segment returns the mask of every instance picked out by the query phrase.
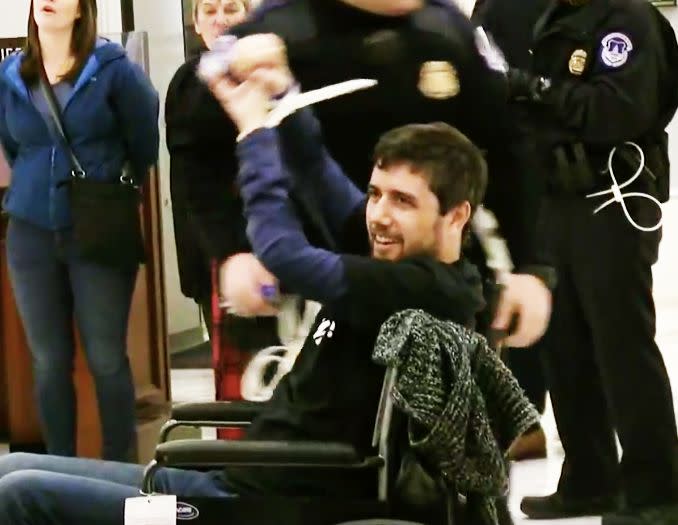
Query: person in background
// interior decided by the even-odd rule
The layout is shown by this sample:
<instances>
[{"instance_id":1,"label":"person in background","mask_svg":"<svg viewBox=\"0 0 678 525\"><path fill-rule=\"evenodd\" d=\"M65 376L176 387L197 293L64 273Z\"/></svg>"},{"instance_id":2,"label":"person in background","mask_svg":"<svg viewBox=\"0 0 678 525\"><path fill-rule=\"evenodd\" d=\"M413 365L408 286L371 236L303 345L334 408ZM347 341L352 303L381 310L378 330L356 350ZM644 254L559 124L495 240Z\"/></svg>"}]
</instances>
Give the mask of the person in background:
<instances>
[{"instance_id":1,"label":"person in background","mask_svg":"<svg viewBox=\"0 0 678 525\"><path fill-rule=\"evenodd\" d=\"M97 9L95 0L33 0L29 10L27 43L23 51L8 58L0 67L0 142L13 174L2 208L10 216L7 235L7 256L10 280L31 351L38 410L48 453L70 457L76 454L76 403L73 379L75 344L74 319L95 384L102 426L104 459L127 461L135 456L135 391L127 353L128 318L139 265L121 267L91 262L81 257L73 234L69 185L71 165L66 149L53 131L47 103L39 87L43 69L61 109L66 134L89 179L108 181L119 181L124 164L129 166L139 184L157 158L159 141L158 122L158 96L142 69L130 61L121 46L97 37Z\"/></svg>"},{"instance_id":2,"label":"person in background","mask_svg":"<svg viewBox=\"0 0 678 525\"><path fill-rule=\"evenodd\" d=\"M200 306L211 338L213 334L212 318L213 268L219 266L226 260L235 256L235 262L249 258L249 244L246 238L242 206L235 183L238 166L235 157L236 129L205 85L195 75L201 52L178 68L170 84L165 103L166 137L170 158L170 186L181 291L186 297L193 298ZM195 30L202 40L202 51L211 49L217 37L232 26L244 20L249 10L249 0L193 0L192 11ZM225 327L221 333L236 350L261 348L277 342L275 319L262 317L250 319L228 315L223 320ZM260 278L270 282L266 274L261 273Z\"/></svg>"},{"instance_id":3,"label":"person in background","mask_svg":"<svg viewBox=\"0 0 678 525\"><path fill-rule=\"evenodd\" d=\"M192 0L192 17L194 30L196 34L200 39L202 44L199 48L202 50L211 48L216 38L229 28L244 21L252 6L252 0Z\"/></svg>"}]
</instances>

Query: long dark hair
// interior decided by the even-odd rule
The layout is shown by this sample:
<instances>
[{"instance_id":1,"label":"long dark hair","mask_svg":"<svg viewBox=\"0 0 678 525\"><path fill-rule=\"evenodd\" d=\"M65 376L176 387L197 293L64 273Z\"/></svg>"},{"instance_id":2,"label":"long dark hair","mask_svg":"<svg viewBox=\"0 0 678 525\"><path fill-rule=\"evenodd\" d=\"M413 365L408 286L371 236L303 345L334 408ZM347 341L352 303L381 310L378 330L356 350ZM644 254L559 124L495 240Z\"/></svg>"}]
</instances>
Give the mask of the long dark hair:
<instances>
[{"instance_id":1,"label":"long dark hair","mask_svg":"<svg viewBox=\"0 0 678 525\"><path fill-rule=\"evenodd\" d=\"M74 82L88 59L96 44L97 32L97 7L96 0L79 0L80 16L75 22L71 38L71 51L75 58L73 66L60 80ZM27 25L27 38L20 73L24 81L28 84L38 83L42 66L42 58L39 37L39 30L33 15L33 0L31 0Z\"/></svg>"}]
</instances>

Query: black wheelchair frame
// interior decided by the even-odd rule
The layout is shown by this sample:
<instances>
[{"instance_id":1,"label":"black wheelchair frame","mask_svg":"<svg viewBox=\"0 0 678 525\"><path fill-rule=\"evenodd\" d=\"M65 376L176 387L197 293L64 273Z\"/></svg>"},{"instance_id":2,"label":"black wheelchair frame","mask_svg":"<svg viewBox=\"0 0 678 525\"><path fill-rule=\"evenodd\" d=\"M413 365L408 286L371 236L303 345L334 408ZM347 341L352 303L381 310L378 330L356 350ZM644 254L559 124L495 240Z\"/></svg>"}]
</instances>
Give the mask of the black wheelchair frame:
<instances>
[{"instance_id":1,"label":"black wheelchair frame","mask_svg":"<svg viewBox=\"0 0 678 525\"><path fill-rule=\"evenodd\" d=\"M289 525L391 525L422 524L421 515L427 525L458 525L459 508L455 490L441 477L436 481L442 494L442 509L434 509L416 516L410 511L405 513L393 498L394 474L398 469L392 452L394 409L391 393L397 378L397 369L389 368L385 373L372 440L373 454L365 456L358 453L351 445L344 443L283 441L213 440L191 439L168 441L169 432L180 426L199 427L247 427L262 409L262 403L233 402L188 403L174 407L171 418L162 428L154 459L146 467L141 491L145 494L154 494L154 476L160 468L167 467L202 470L223 468L229 466L281 467L368 470L376 471L376 499L292 498L262 494L256 497L210 498L187 498L177 495L179 504L187 505L195 511L189 514L196 525L284 524Z\"/></svg>"}]
</instances>

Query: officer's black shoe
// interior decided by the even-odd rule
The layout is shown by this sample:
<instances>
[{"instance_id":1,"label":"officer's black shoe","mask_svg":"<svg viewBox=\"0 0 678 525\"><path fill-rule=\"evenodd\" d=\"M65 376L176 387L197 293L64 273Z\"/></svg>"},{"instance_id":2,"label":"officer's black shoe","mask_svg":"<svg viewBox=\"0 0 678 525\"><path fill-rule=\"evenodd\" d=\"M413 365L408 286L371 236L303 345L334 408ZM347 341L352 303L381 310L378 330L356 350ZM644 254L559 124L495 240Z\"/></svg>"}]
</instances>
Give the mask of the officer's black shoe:
<instances>
[{"instance_id":1,"label":"officer's black shoe","mask_svg":"<svg viewBox=\"0 0 678 525\"><path fill-rule=\"evenodd\" d=\"M649 507L645 509L631 510L604 515L602 521L602 525L678 525L678 504L654 507Z\"/></svg>"},{"instance_id":2,"label":"officer's black shoe","mask_svg":"<svg viewBox=\"0 0 678 525\"><path fill-rule=\"evenodd\" d=\"M558 519L585 516L597 516L618 510L618 498L615 496L604 496L592 498L566 498L557 492L551 495L542 497L526 497L522 499L520 507L523 513L532 519Z\"/></svg>"}]
</instances>

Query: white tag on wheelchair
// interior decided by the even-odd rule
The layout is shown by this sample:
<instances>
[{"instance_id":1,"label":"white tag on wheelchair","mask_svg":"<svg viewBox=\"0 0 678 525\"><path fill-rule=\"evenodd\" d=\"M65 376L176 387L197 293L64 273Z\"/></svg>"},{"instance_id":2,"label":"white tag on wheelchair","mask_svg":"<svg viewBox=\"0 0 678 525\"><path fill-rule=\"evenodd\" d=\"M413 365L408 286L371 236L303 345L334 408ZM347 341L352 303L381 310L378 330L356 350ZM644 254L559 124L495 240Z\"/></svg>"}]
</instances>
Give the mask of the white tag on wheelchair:
<instances>
[{"instance_id":1,"label":"white tag on wheelchair","mask_svg":"<svg viewBox=\"0 0 678 525\"><path fill-rule=\"evenodd\" d=\"M154 495L152 496L144 496L132 498L127 498L125 502L124 519L124 525L176 525L177 517L177 498L173 495Z\"/></svg>"}]
</instances>

